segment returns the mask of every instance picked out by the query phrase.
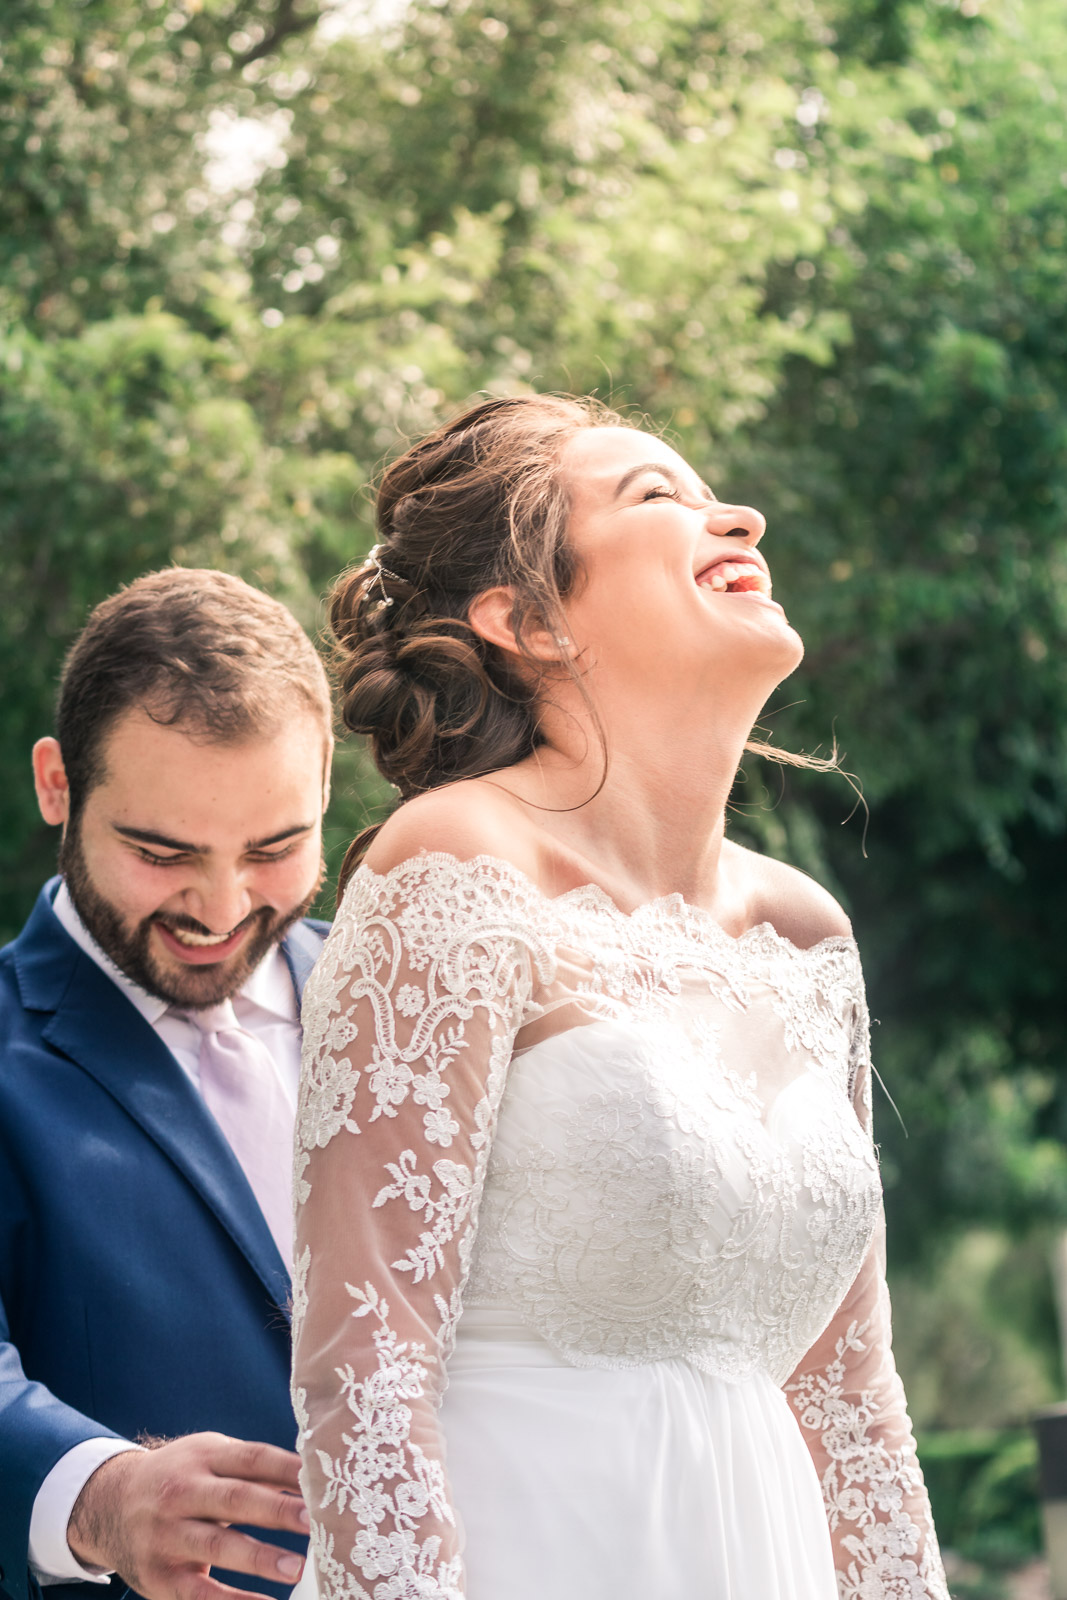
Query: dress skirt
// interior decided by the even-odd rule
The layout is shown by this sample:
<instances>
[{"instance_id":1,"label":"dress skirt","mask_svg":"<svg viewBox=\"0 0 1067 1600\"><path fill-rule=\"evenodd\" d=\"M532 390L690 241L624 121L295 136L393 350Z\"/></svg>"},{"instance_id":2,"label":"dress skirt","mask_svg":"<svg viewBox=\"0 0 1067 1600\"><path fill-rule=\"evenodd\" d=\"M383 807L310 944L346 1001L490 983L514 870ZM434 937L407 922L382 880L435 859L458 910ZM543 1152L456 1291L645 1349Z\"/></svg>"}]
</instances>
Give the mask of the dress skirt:
<instances>
[{"instance_id":1,"label":"dress skirt","mask_svg":"<svg viewBox=\"0 0 1067 1600\"><path fill-rule=\"evenodd\" d=\"M614 1369L566 1365L538 1335L516 1323L510 1312L468 1306L460 1320L441 1416L448 1474L464 1537L467 1600L838 1600L832 1550L819 1479L783 1390L763 1373L735 1382L708 1376L680 1358Z\"/></svg>"}]
</instances>

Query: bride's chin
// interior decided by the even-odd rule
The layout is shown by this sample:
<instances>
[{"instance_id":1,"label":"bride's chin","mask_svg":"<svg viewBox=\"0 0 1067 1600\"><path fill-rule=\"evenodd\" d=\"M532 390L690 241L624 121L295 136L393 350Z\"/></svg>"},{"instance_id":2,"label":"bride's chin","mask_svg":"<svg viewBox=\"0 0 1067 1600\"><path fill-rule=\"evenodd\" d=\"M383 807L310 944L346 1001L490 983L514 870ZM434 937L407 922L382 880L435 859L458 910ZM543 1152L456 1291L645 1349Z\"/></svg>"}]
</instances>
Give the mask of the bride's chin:
<instances>
[{"instance_id":1,"label":"bride's chin","mask_svg":"<svg viewBox=\"0 0 1067 1600\"><path fill-rule=\"evenodd\" d=\"M804 658L804 648L798 634L784 630L776 639L762 641L758 652L753 650L744 662L735 663L739 680L748 682L758 693L769 694L793 674Z\"/></svg>"},{"instance_id":2,"label":"bride's chin","mask_svg":"<svg viewBox=\"0 0 1067 1600\"><path fill-rule=\"evenodd\" d=\"M779 652L774 661L774 668L778 683L790 676L800 665L803 660L805 652L803 642L796 633L792 633L790 639L784 640Z\"/></svg>"},{"instance_id":3,"label":"bride's chin","mask_svg":"<svg viewBox=\"0 0 1067 1600\"><path fill-rule=\"evenodd\" d=\"M800 665L805 655L805 646L800 634L787 622L785 631L787 636L785 642L789 646L792 659L791 670Z\"/></svg>"},{"instance_id":4,"label":"bride's chin","mask_svg":"<svg viewBox=\"0 0 1067 1600\"><path fill-rule=\"evenodd\" d=\"M767 616L767 625L750 635L750 659L769 665L773 664L776 669L784 668L786 673L793 671L803 659L805 651L803 640L782 611Z\"/></svg>"}]
</instances>

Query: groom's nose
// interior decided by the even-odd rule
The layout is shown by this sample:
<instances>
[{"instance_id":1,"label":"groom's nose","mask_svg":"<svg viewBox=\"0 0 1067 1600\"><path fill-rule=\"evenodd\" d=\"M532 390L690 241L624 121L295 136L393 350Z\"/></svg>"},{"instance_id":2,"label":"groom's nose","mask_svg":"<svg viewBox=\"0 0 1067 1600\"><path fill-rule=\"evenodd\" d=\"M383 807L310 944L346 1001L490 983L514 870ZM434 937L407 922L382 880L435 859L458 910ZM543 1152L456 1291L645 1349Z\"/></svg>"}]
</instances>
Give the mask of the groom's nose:
<instances>
[{"instance_id":1,"label":"groom's nose","mask_svg":"<svg viewBox=\"0 0 1067 1600\"><path fill-rule=\"evenodd\" d=\"M253 898L243 873L223 869L201 879L184 893L182 911L199 921L213 934L228 933L245 919L254 908Z\"/></svg>"}]
</instances>

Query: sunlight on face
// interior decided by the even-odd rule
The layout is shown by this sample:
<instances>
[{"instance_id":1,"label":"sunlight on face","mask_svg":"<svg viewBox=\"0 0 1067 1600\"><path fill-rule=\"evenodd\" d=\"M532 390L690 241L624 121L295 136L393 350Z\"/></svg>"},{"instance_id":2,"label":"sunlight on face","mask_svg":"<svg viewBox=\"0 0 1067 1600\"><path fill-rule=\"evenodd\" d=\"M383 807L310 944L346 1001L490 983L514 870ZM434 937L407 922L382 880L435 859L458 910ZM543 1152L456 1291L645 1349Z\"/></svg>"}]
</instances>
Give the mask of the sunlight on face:
<instances>
[{"instance_id":1,"label":"sunlight on face","mask_svg":"<svg viewBox=\"0 0 1067 1600\"><path fill-rule=\"evenodd\" d=\"M276 733L229 744L204 742L175 727L160 726L138 708L119 718L104 745L104 776L88 795L81 816L64 838L60 863L79 914L106 953L126 975L168 1003L193 1007L211 1005L236 992L264 955L313 899L321 877L321 827L325 749L322 728L312 716L295 710L290 723Z\"/></svg>"},{"instance_id":2,"label":"sunlight on face","mask_svg":"<svg viewBox=\"0 0 1067 1600\"><path fill-rule=\"evenodd\" d=\"M713 672L718 685L753 672L779 681L796 667L803 650L780 605L772 598L769 568L758 546L765 530L765 518L754 508L720 501L700 476L663 440L635 429L608 427L581 430L563 452L563 470L572 506L568 534L584 574L564 607L575 637L596 661L677 682L678 675Z\"/></svg>"}]
</instances>

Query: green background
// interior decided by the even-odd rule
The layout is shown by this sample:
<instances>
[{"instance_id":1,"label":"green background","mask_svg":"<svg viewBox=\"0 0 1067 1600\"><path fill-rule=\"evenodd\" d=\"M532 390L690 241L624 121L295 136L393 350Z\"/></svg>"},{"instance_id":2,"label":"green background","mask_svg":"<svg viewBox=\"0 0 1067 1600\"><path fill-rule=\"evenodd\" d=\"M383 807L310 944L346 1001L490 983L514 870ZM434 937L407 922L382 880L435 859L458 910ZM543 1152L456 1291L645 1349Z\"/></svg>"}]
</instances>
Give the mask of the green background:
<instances>
[{"instance_id":1,"label":"green background","mask_svg":"<svg viewBox=\"0 0 1067 1600\"><path fill-rule=\"evenodd\" d=\"M735 793L734 833L810 871L843 898L868 969L878 1067L900 1112L876 1103L888 1199L898 1347L958 1594L997 1596L1038 1544L1030 1415L1064 1388L1049 1253L1067 1222L1064 917L1067 792L1067 392L1067 25L1061 0L613 0L415 0L406 10L258 0L5 0L0 33L0 926L13 934L54 862L55 838L38 822L29 779L29 745L49 728L58 664L90 607L124 580L170 561L226 566L280 595L317 634L328 581L372 543L368 484L399 445L482 391L591 390L660 424L722 495L763 508L777 587L808 644L807 661L770 708L765 725L782 746L826 753L835 737L864 791L869 818L842 780L751 765ZM389 799L360 750L340 752L329 822L330 859Z\"/></svg>"}]
</instances>

